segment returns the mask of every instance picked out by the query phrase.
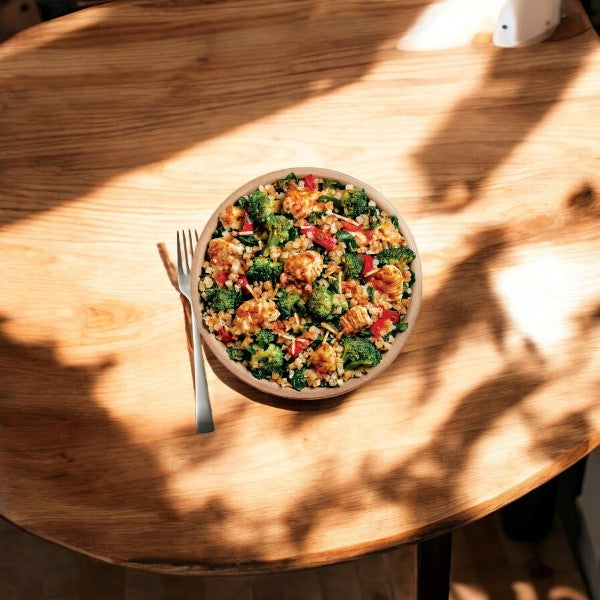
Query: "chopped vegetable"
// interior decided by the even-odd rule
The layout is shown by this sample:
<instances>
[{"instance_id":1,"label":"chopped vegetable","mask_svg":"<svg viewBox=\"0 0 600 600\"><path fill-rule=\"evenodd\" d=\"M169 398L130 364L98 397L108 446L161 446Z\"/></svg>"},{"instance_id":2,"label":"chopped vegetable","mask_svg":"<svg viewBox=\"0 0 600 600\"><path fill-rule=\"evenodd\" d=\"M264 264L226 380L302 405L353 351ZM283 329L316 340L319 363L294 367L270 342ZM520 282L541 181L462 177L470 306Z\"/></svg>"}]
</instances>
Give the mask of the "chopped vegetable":
<instances>
[{"instance_id":1,"label":"chopped vegetable","mask_svg":"<svg viewBox=\"0 0 600 600\"><path fill-rule=\"evenodd\" d=\"M263 282L270 281L274 283L278 281L283 269L283 264L271 262L268 258L260 257L255 260L245 274L249 282Z\"/></svg>"},{"instance_id":2,"label":"chopped vegetable","mask_svg":"<svg viewBox=\"0 0 600 600\"><path fill-rule=\"evenodd\" d=\"M312 344L314 340L303 336L299 336L292 341L287 350L291 357L296 357L305 350Z\"/></svg>"},{"instance_id":3,"label":"chopped vegetable","mask_svg":"<svg viewBox=\"0 0 600 600\"><path fill-rule=\"evenodd\" d=\"M323 286L318 286L313 292L308 302L307 306L310 313L316 317L322 319L327 318L332 313L333 305L333 294L330 290Z\"/></svg>"},{"instance_id":4,"label":"chopped vegetable","mask_svg":"<svg viewBox=\"0 0 600 600\"><path fill-rule=\"evenodd\" d=\"M345 220L341 220L340 223L344 230L348 232L357 232L361 230L361 226L357 224L355 224Z\"/></svg>"},{"instance_id":5,"label":"chopped vegetable","mask_svg":"<svg viewBox=\"0 0 600 600\"><path fill-rule=\"evenodd\" d=\"M254 370L258 370L270 374L279 369L284 364L284 358L282 349L278 346L274 344L270 344L264 349L258 349L252 356L250 360L250 368Z\"/></svg>"},{"instance_id":6,"label":"chopped vegetable","mask_svg":"<svg viewBox=\"0 0 600 600\"><path fill-rule=\"evenodd\" d=\"M217 283L219 287L223 287L228 277L226 273L222 270L218 270L214 275L214 278Z\"/></svg>"},{"instance_id":7,"label":"chopped vegetable","mask_svg":"<svg viewBox=\"0 0 600 600\"><path fill-rule=\"evenodd\" d=\"M291 385L295 390L300 391L308 385L306 379L306 369L302 368L294 372L292 376L287 379Z\"/></svg>"},{"instance_id":8,"label":"chopped vegetable","mask_svg":"<svg viewBox=\"0 0 600 600\"><path fill-rule=\"evenodd\" d=\"M386 309L385 308L382 312L380 317L371 324L370 329L375 339L379 338L383 329L390 323L397 324L400 318L399 312Z\"/></svg>"},{"instance_id":9,"label":"chopped vegetable","mask_svg":"<svg viewBox=\"0 0 600 600\"><path fill-rule=\"evenodd\" d=\"M249 196L248 207L248 214L253 222L265 223L267 219L273 212L273 202L266 193L257 190Z\"/></svg>"},{"instance_id":10,"label":"chopped vegetable","mask_svg":"<svg viewBox=\"0 0 600 600\"><path fill-rule=\"evenodd\" d=\"M271 330L262 329L256 334L254 338L254 342L261 348L266 347L274 342L276 338L275 334Z\"/></svg>"},{"instance_id":11,"label":"chopped vegetable","mask_svg":"<svg viewBox=\"0 0 600 600\"><path fill-rule=\"evenodd\" d=\"M244 360L245 354L244 350L240 348L227 348L227 352L230 359L236 361L236 362L240 362Z\"/></svg>"},{"instance_id":12,"label":"chopped vegetable","mask_svg":"<svg viewBox=\"0 0 600 600\"><path fill-rule=\"evenodd\" d=\"M409 264L414 260L415 254L411 249L406 246L395 246L397 247L392 247L382 250L378 256L379 262L382 265L390 264L395 266Z\"/></svg>"},{"instance_id":13,"label":"chopped vegetable","mask_svg":"<svg viewBox=\"0 0 600 600\"><path fill-rule=\"evenodd\" d=\"M312 225L308 226L301 226L301 232L316 243L328 250L333 250L337 245L336 238L323 232L322 230Z\"/></svg>"},{"instance_id":14,"label":"chopped vegetable","mask_svg":"<svg viewBox=\"0 0 600 600\"><path fill-rule=\"evenodd\" d=\"M216 291L216 292L212 297L210 305L211 309L216 312L227 311L232 309L235 310L242 302L242 297L240 292L233 289L222 287Z\"/></svg>"},{"instance_id":15,"label":"chopped vegetable","mask_svg":"<svg viewBox=\"0 0 600 600\"><path fill-rule=\"evenodd\" d=\"M343 242L346 246L346 250L351 251L355 251L359 249L359 245L354 236L350 232L338 230L335 235L339 242Z\"/></svg>"},{"instance_id":16,"label":"chopped vegetable","mask_svg":"<svg viewBox=\"0 0 600 600\"><path fill-rule=\"evenodd\" d=\"M361 259L358 255L354 254L344 254L341 259L341 262L343 266L343 272L345 277L351 279L357 279L361 275L363 268L363 263Z\"/></svg>"},{"instance_id":17,"label":"chopped vegetable","mask_svg":"<svg viewBox=\"0 0 600 600\"><path fill-rule=\"evenodd\" d=\"M282 215L271 215L266 219L266 224L269 235L265 248L265 250L273 246L277 246L284 245L289 239L290 235L290 231L293 227L292 221Z\"/></svg>"},{"instance_id":18,"label":"chopped vegetable","mask_svg":"<svg viewBox=\"0 0 600 600\"><path fill-rule=\"evenodd\" d=\"M259 245L259 242L257 238L253 235L238 235L236 239L246 246L254 247Z\"/></svg>"},{"instance_id":19,"label":"chopped vegetable","mask_svg":"<svg viewBox=\"0 0 600 600\"><path fill-rule=\"evenodd\" d=\"M232 341L233 339L232 335L223 328L222 328L218 330L217 331L217 335L222 343L226 344Z\"/></svg>"},{"instance_id":20,"label":"chopped vegetable","mask_svg":"<svg viewBox=\"0 0 600 600\"><path fill-rule=\"evenodd\" d=\"M304 176L304 180L305 188L311 191L315 189L316 185L314 175L311 174Z\"/></svg>"},{"instance_id":21,"label":"chopped vegetable","mask_svg":"<svg viewBox=\"0 0 600 600\"><path fill-rule=\"evenodd\" d=\"M244 216L244 220L242 229L241 230L242 233L252 233L254 230L254 226L249 216L248 212L246 212Z\"/></svg>"},{"instance_id":22,"label":"chopped vegetable","mask_svg":"<svg viewBox=\"0 0 600 600\"><path fill-rule=\"evenodd\" d=\"M364 254L361 257L363 266L361 274L362 278L363 277L370 273L374 270L374 259L372 255Z\"/></svg>"},{"instance_id":23,"label":"chopped vegetable","mask_svg":"<svg viewBox=\"0 0 600 600\"><path fill-rule=\"evenodd\" d=\"M381 360L381 355L376 346L370 340L360 337L348 337L342 338L341 343L344 348L342 358L345 369L354 370L364 367L372 367L378 364Z\"/></svg>"}]
</instances>

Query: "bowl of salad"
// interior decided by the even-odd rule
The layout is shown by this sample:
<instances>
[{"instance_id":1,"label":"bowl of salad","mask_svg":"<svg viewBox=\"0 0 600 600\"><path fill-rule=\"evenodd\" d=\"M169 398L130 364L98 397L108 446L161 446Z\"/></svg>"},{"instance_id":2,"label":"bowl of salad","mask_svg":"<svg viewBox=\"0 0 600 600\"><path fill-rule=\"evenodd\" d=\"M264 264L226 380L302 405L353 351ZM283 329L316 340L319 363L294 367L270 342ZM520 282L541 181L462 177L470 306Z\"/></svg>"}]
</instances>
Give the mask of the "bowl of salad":
<instances>
[{"instance_id":1,"label":"bowl of salad","mask_svg":"<svg viewBox=\"0 0 600 600\"><path fill-rule=\"evenodd\" d=\"M421 266L414 239L397 209L371 186L338 171L316 168L291 168L265 174L243 185L220 204L204 228L195 252L192 267L192 302L203 340L228 370L246 383L266 393L292 399L321 399L350 392L378 375L399 355L417 318L421 300Z\"/></svg>"}]
</instances>

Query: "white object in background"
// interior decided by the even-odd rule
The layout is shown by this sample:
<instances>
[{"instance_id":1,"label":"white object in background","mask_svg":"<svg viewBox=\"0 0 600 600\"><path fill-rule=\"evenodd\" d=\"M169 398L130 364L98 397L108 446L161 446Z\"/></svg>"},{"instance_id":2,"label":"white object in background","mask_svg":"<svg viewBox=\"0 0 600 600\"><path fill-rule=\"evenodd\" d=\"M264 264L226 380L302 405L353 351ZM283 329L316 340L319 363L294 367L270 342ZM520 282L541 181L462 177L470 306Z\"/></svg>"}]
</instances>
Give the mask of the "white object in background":
<instances>
[{"instance_id":1,"label":"white object in background","mask_svg":"<svg viewBox=\"0 0 600 600\"><path fill-rule=\"evenodd\" d=\"M479 35L484 34L491 35L502 7L507 0L439 0L424 8L410 28L400 39L397 45L398 50L413 51L425 51L446 49L468 45Z\"/></svg>"},{"instance_id":2,"label":"white object in background","mask_svg":"<svg viewBox=\"0 0 600 600\"><path fill-rule=\"evenodd\" d=\"M561 0L508 0L502 9L493 34L493 41L494 45L505 48L517 47L536 43L548 38L559 25L561 18Z\"/></svg>"}]
</instances>

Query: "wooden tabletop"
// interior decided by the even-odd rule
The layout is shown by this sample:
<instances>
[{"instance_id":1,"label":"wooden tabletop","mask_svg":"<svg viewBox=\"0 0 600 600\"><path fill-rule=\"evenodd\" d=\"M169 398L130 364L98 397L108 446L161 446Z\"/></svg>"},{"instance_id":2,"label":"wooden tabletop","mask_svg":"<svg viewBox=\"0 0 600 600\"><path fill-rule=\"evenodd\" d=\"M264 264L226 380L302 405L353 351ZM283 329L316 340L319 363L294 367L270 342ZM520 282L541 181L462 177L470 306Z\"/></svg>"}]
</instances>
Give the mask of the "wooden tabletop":
<instances>
[{"instance_id":1,"label":"wooden tabletop","mask_svg":"<svg viewBox=\"0 0 600 600\"><path fill-rule=\"evenodd\" d=\"M200 573L274 570L323 564L432 535L486 515L554 476L600 443L600 160L600 45L584 18L568 18L551 41L525 49L499 50L483 35L452 49L423 52L403 50L402 40L425 12L430 2L319 0L201 3L139 1L100 6L27 30L0 46L0 264L3 281L0 302L0 514L31 532L106 561L158 571ZM206 364L217 432L194 436L193 390L182 305L157 249L160 242L175 256L175 230L189 226L201 229L215 207L235 188L263 172L294 165L314 165L341 170L371 184L398 206L417 241L423 263L423 302L418 322L403 353L384 374L352 394L318 404L277 401L234 379L209 356Z\"/></svg>"}]
</instances>

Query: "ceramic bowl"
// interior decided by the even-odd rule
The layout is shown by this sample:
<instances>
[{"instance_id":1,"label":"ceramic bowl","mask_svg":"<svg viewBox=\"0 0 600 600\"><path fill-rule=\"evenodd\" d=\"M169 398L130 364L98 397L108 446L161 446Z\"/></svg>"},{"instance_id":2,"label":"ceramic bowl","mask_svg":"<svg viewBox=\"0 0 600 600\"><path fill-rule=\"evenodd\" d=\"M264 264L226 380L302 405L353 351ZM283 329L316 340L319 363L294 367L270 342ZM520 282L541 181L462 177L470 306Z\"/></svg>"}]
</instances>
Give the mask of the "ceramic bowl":
<instances>
[{"instance_id":1,"label":"ceramic bowl","mask_svg":"<svg viewBox=\"0 0 600 600\"><path fill-rule=\"evenodd\" d=\"M192 302L202 338L204 342L222 365L242 381L267 394L278 397L299 400L317 400L345 394L367 384L389 367L405 345L414 326L421 305L422 289L422 277L420 257L413 237L406 223L395 207L380 193L368 184L346 174L332 170L314 167L305 168L295 167L267 173L250 181L231 193L216 209L205 226L195 251L192 266ZM203 322L200 307L200 298L197 284L208 245L217 226L220 214L240 197L253 192L261 185L266 185L284 177L292 171L300 178L312 173L316 177L333 179L345 184L352 184L356 187L364 188L369 198L375 202L380 209L385 210L388 214L397 216L400 230L408 245L417 254L410 266L415 274L415 282L412 287L412 299L405 318L408 328L404 333L396 335L391 349L383 353L381 362L362 377L352 378L340 386L333 388L325 387L311 388L307 387L300 391L290 388L284 388L267 380L256 379L242 364L229 358L224 344L208 331Z\"/></svg>"}]
</instances>

